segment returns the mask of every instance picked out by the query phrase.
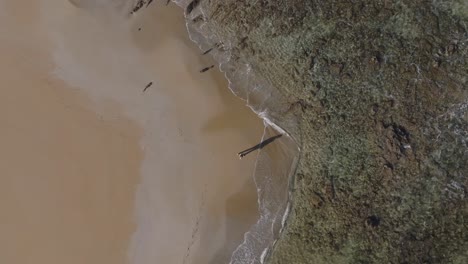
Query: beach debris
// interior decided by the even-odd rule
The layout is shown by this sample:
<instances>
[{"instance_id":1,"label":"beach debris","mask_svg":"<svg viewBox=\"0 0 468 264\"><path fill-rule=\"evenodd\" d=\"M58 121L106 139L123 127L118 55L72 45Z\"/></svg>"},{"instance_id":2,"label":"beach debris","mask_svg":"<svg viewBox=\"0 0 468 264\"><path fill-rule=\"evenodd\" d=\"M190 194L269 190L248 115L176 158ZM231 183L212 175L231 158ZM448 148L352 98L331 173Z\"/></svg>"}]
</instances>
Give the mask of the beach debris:
<instances>
[{"instance_id":1,"label":"beach debris","mask_svg":"<svg viewBox=\"0 0 468 264\"><path fill-rule=\"evenodd\" d=\"M167 6L171 1L172 0L167 0L166 5Z\"/></svg>"},{"instance_id":2,"label":"beach debris","mask_svg":"<svg viewBox=\"0 0 468 264\"><path fill-rule=\"evenodd\" d=\"M130 13L131 14L133 14L140 10L144 5L146 9L154 0L150 0L147 2L146 2L147 0L138 0L138 1Z\"/></svg>"},{"instance_id":3,"label":"beach debris","mask_svg":"<svg viewBox=\"0 0 468 264\"><path fill-rule=\"evenodd\" d=\"M223 43L221 42L217 42L219 43L216 43L210 48L203 52L202 55L205 55L209 53L214 49L216 49L220 51L226 51L227 49L225 48Z\"/></svg>"},{"instance_id":4,"label":"beach debris","mask_svg":"<svg viewBox=\"0 0 468 264\"><path fill-rule=\"evenodd\" d=\"M143 92L146 92L147 89L152 86L153 82L149 82L143 90Z\"/></svg>"},{"instance_id":5,"label":"beach debris","mask_svg":"<svg viewBox=\"0 0 468 264\"><path fill-rule=\"evenodd\" d=\"M139 0L134 7L130 13L131 14L135 13L136 12L143 7L143 6L145 2L144 0Z\"/></svg>"},{"instance_id":6,"label":"beach debris","mask_svg":"<svg viewBox=\"0 0 468 264\"><path fill-rule=\"evenodd\" d=\"M211 48L209 49L202 53L204 54L201 55L206 55L207 54L213 50L213 48Z\"/></svg>"},{"instance_id":7,"label":"beach debris","mask_svg":"<svg viewBox=\"0 0 468 264\"><path fill-rule=\"evenodd\" d=\"M213 68L214 66L215 65L211 65L211 66L203 68L204 69L200 70L200 74L201 73L205 72Z\"/></svg>"},{"instance_id":8,"label":"beach debris","mask_svg":"<svg viewBox=\"0 0 468 264\"><path fill-rule=\"evenodd\" d=\"M278 135L273 136L252 147L242 151L238 153L239 158L242 159L243 157L256 150L261 149L274 141L278 138L282 136L282 134L278 134Z\"/></svg>"}]
</instances>

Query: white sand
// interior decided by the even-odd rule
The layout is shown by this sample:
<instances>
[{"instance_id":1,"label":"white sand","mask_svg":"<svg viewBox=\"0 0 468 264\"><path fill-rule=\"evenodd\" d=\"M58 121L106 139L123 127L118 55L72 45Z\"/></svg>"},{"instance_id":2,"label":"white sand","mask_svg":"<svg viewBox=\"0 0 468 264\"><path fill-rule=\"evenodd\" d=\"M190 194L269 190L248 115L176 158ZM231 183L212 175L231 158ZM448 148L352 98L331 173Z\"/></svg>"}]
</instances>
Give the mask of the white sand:
<instances>
[{"instance_id":1,"label":"white sand","mask_svg":"<svg viewBox=\"0 0 468 264\"><path fill-rule=\"evenodd\" d=\"M85 9L77 9L65 1L39 0L20 1L0 0L0 123L2 127L0 134L0 206L3 215L0 220L1 246L0 263L182 263L185 257L187 263L225 263L256 217L256 194L251 178L255 155L239 161L235 153L258 142L263 130L262 123L227 90L227 84L215 70L200 74L199 70L212 64L187 38L181 10L171 4L168 8L157 1L131 18L124 14L125 1L99 0L100 4L115 3L115 8L99 9L88 3ZM143 89L151 80L154 84L143 94Z\"/></svg>"}]
</instances>

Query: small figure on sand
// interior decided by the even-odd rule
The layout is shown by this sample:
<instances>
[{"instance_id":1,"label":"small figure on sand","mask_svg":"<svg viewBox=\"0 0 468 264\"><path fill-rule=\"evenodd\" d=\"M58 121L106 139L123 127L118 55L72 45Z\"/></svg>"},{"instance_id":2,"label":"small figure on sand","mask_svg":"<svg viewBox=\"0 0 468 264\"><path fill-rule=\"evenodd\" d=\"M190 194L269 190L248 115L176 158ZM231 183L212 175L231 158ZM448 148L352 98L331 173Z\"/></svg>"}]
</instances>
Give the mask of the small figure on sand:
<instances>
[{"instance_id":1,"label":"small figure on sand","mask_svg":"<svg viewBox=\"0 0 468 264\"><path fill-rule=\"evenodd\" d=\"M146 92L147 89L152 86L153 82L149 82L143 90L143 92Z\"/></svg>"},{"instance_id":2,"label":"small figure on sand","mask_svg":"<svg viewBox=\"0 0 468 264\"><path fill-rule=\"evenodd\" d=\"M278 134L278 135L271 137L252 147L238 153L239 158L241 159L245 156L254 151L258 149L261 149L274 141L278 138L282 136L282 134Z\"/></svg>"},{"instance_id":3,"label":"small figure on sand","mask_svg":"<svg viewBox=\"0 0 468 264\"><path fill-rule=\"evenodd\" d=\"M211 65L211 66L203 68L204 69L200 70L200 73L206 72L207 71L214 67L214 65Z\"/></svg>"}]
</instances>

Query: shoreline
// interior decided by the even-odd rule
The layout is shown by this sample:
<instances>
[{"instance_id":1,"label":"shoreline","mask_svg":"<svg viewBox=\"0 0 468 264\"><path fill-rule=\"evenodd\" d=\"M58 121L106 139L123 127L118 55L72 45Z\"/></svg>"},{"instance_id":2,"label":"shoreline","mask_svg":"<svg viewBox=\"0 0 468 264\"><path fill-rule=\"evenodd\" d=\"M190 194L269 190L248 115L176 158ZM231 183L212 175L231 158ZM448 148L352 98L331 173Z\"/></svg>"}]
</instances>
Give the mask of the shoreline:
<instances>
[{"instance_id":1,"label":"shoreline","mask_svg":"<svg viewBox=\"0 0 468 264\"><path fill-rule=\"evenodd\" d=\"M72 179L80 179L79 174L59 184L77 183L83 191L67 191L76 195L75 206L82 202L103 206L100 211L114 215L119 207L117 201L126 206L135 201L120 218L127 226L114 227L125 236L133 233L129 256L131 263L153 263L154 259L179 260L186 256L186 244L192 248L187 258L195 263L217 263L228 260L232 252L242 241L244 234L257 219L257 195L251 175L256 154L239 161L235 153L258 142L263 130L263 123L227 89L227 82L215 68L201 74L199 70L214 62L203 56L187 37L182 12L178 7L170 6L171 13L155 9L166 7L159 4L131 18L131 23L110 13L99 15L99 10L91 13L74 8L66 3L52 5L44 1L28 7L5 0L6 5L23 14L29 12L28 16L8 17L14 22L8 25L12 28L21 22L13 19L26 19L35 27L17 30L18 38L11 41L12 45L4 48L8 53L16 43L34 43L44 46L41 55L35 57L37 47L20 45L16 48L29 50L32 54L24 53L25 63L19 69L12 68L12 75L25 74L38 68L43 71L37 79L44 80L46 85L52 85L54 81L43 77L49 74L66 81L58 84L60 93L54 100L63 108L54 111L57 115L62 114L65 121L70 111L85 111L96 115L96 122L108 124L109 143L95 144L99 149L128 155L125 161L109 160L102 167L109 176L119 172L134 182L126 184L126 191L111 191L108 186L114 178L101 179L97 174L92 177L102 185L92 182L80 183ZM123 251L116 247L99 252L102 247L96 246L93 250L101 255L98 259L89 254L86 263L125 263L125 258L117 260ZM81 153L85 156L71 156L69 162L85 158L98 167L102 158L112 154L100 154L93 160L91 149ZM56 245L44 243L50 250L37 255L37 263L46 259L51 263L60 256L53 251ZM57 126L55 121L48 127L44 127L41 132L49 143L60 136L47 137ZM83 136L92 137L98 125L84 122L77 129L88 129ZM84 246L72 257L84 259L91 249ZM78 219L90 216L87 226L99 223L92 222L93 217L77 210L74 214ZM109 229L105 227L107 220L99 222L108 233L102 235L102 239L116 238ZM177 28L173 31L165 28L155 21L156 17ZM55 211L51 209L49 221L53 222L55 213L71 214L60 207ZM125 167L130 160L139 165L132 174ZM130 138L134 142L127 146L118 146L118 141ZM87 198L80 195L91 189L96 193ZM74 99L65 102L65 93L72 94ZM111 192L116 201L104 201ZM116 243L127 243L131 240L122 237ZM88 172L89 164L85 162L83 171ZM71 252L63 242L63 252ZM67 160L67 155L58 155L63 160ZM70 201L63 198L64 207ZM37 78L30 74L31 83ZM74 223L66 218L64 224ZM149 82L154 83L143 92ZM69 169L74 172L75 167L70 164ZM180 20L171 18L176 13ZM22 208L27 214L32 209ZM86 102L82 103L77 97L82 97ZM170 34L162 39L158 35ZM50 185L57 184L55 177ZM129 132L130 128L135 128L136 132ZM137 149L139 154L128 150ZM47 110L48 104L40 106ZM64 152L69 152L65 143ZM118 192L123 197L115 198ZM52 160L51 166L59 162ZM86 243L84 236L80 243ZM196 239L191 238L196 231Z\"/></svg>"}]
</instances>

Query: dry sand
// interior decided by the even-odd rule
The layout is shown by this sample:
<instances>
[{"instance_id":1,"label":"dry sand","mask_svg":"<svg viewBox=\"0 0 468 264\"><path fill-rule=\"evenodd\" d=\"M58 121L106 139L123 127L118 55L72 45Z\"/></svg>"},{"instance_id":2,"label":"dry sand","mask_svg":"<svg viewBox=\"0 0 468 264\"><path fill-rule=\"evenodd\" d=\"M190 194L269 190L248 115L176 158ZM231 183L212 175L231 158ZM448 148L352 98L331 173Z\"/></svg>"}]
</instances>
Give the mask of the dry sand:
<instances>
[{"instance_id":1,"label":"dry sand","mask_svg":"<svg viewBox=\"0 0 468 264\"><path fill-rule=\"evenodd\" d=\"M129 235L135 227L130 216L133 209L134 190L139 178L142 151L139 146L142 130L116 109L117 120L101 117L87 107L90 103L87 97L48 74L53 68L41 31L36 26L38 6L28 6L20 1L2 1L0 19L0 74L1 78L0 99L0 213L0 263L37 263L125 263Z\"/></svg>"},{"instance_id":2,"label":"dry sand","mask_svg":"<svg viewBox=\"0 0 468 264\"><path fill-rule=\"evenodd\" d=\"M260 120L227 90L227 83L216 69L200 74L199 70L213 63L190 42L186 34L181 9L172 5L166 7L158 2L130 17L125 15L125 1L102 0L98 3L114 2L115 8L99 9L89 5L83 9L77 9L65 1L37 0L24 1L0 0L0 159L0 263L85 263L89 264L122 263L188 263L225 263L257 216L255 188L251 178L256 154L239 161L236 152L257 143L264 129ZM143 89L151 80L154 84L143 94Z\"/></svg>"}]
</instances>

